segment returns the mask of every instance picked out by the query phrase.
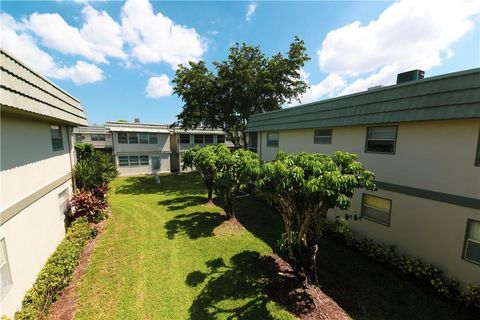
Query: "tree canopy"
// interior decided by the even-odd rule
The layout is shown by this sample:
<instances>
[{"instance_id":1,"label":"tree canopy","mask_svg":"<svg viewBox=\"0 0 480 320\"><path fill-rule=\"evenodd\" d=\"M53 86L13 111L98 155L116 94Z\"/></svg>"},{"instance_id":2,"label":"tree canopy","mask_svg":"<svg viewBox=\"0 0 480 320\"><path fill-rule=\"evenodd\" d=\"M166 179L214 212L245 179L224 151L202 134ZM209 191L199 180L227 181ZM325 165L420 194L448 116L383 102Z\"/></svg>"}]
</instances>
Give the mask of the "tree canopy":
<instances>
[{"instance_id":1,"label":"tree canopy","mask_svg":"<svg viewBox=\"0 0 480 320\"><path fill-rule=\"evenodd\" d=\"M302 67L309 58L303 41L296 37L291 44L288 53L284 56L280 52L268 58L259 48L245 44L236 44L231 48L227 60L213 62L215 72L209 70L204 61L189 62L188 66L180 65L173 80L174 85L173 92L182 98L184 104L182 112L177 116L180 125L184 128L194 128L199 126L223 129L236 147L240 146L242 137L245 137L245 131L250 115L280 109L283 104L291 102L305 92L308 87L306 82L302 80L300 73Z\"/></svg>"},{"instance_id":2,"label":"tree canopy","mask_svg":"<svg viewBox=\"0 0 480 320\"><path fill-rule=\"evenodd\" d=\"M297 271L305 275L305 279L317 283L316 256L319 241L321 237L328 210L333 208L348 209L351 204L351 199L356 189L363 188L370 190L375 190L374 176L373 172L365 170L361 162L357 161L357 155L338 151L332 157L322 154L310 154L306 153L294 154L287 154L279 152L275 161L266 163L262 166L258 182L258 187L266 197L269 203L275 207L282 216L286 231L286 244L289 257Z\"/></svg>"}]
</instances>

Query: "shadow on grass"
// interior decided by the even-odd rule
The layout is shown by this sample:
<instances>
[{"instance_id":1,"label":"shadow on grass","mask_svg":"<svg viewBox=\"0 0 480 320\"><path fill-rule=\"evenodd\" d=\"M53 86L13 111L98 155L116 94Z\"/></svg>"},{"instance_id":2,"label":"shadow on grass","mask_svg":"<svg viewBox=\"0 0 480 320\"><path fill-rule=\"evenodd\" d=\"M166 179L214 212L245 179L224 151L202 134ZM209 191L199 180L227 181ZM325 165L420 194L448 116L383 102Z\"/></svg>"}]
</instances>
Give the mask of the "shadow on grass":
<instances>
[{"instance_id":1,"label":"shadow on grass","mask_svg":"<svg viewBox=\"0 0 480 320\"><path fill-rule=\"evenodd\" d=\"M169 199L163 200L158 202L158 204L167 207L168 211L182 210L191 207L199 205L204 204L207 202L207 198L202 196L185 196L183 197L176 197Z\"/></svg>"},{"instance_id":2,"label":"shadow on grass","mask_svg":"<svg viewBox=\"0 0 480 320\"><path fill-rule=\"evenodd\" d=\"M272 257L261 257L258 252L249 251L245 251L233 256L230 260L230 264L227 266L222 258L218 258L207 262L206 265L209 271L205 273L200 271L195 271L189 274L186 279L186 284L192 287L195 287L206 282L201 292L195 299L189 310L191 319L195 320L202 319L213 319L217 318L234 319L274 319L267 308L268 299L265 294L266 282L267 280L264 271L267 266L275 265Z\"/></svg>"},{"instance_id":3,"label":"shadow on grass","mask_svg":"<svg viewBox=\"0 0 480 320\"><path fill-rule=\"evenodd\" d=\"M174 239L177 234L186 234L191 239L195 239L203 237L209 237L214 235L214 229L225 221L225 218L218 213L214 212L193 212L195 213L181 214L176 216L165 224L168 239Z\"/></svg>"},{"instance_id":4,"label":"shadow on grass","mask_svg":"<svg viewBox=\"0 0 480 320\"><path fill-rule=\"evenodd\" d=\"M207 192L202 181L197 173L181 173L183 174L169 175L162 175L160 178L160 184L157 184L153 175L147 175L126 177L124 182L118 187L114 188L113 192L120 194L131 194L135 195L161 193L165 195L172 194L180 194L184 190L190 194L203 194Z\"/></svg>"}]
</instances>

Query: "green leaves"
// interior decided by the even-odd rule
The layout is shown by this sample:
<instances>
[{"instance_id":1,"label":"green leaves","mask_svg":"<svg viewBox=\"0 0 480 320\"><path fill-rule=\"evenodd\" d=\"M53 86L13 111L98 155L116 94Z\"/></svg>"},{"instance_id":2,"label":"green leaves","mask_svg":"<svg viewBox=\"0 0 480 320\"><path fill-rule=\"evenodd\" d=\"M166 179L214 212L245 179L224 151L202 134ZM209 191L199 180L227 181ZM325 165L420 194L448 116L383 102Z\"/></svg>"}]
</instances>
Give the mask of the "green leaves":
<instances>
[{"instance_id":1,"label":"green leaves","mask_svg":"<svg viewBox=\"0 0 480 320\"><path fill-rule=\"evenodd\" d=\"M174 93L181 97L184 103L183 110L177 117L183 128L193 128L199 126L217 128L221 128L227 132L228 137L236 146L240 146L240 133L244 134L249 116L253 114L280 109L284 103L289 102L303 94L308 87L306 83L300 76L300 70L309 58L303 41L296 36L286 56L279 53L269 58L258 47L237 43L230 48L229 56L226 60L213 62L215 72L208 70L204 61L190 62L188 66L180 66L173 80L174 85L173 89Z\"/></svg>"}]
</instances>

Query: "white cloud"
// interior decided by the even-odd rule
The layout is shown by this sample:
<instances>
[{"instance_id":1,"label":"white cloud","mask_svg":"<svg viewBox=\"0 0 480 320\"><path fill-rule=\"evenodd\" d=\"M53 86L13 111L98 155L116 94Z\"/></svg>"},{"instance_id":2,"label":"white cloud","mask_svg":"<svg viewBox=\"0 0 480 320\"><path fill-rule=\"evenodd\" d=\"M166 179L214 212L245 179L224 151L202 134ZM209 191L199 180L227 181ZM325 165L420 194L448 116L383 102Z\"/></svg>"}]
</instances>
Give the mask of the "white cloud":
<instances>
[{"instance_id":1,"label":"white cloud","mask_svg":"<svg viewBox=\"0 0 480 320\"><path fill-rule=\"evenodd\" d=\"M94 64L89 63L82 61L77 61L75 65L70 67L64 67L56 69L55 74L51 76L55 78L63 79L67 78L72 80L75 84L79 85L96 82L104 79L103 71Z\"/></svg>"},{"instance_id":2,"label":"white cloud","mask_svg":"<svg viewBox=\"0 0 480 320\"><path fill-rule=\"evenodd\" d=\"M215 36L219 34L219 31L215 30L211 30L206 33L209 35Z\"/></svg>"},{"instance_id":3,"label":"white cloud","mask_svg":"<svg viewBox=\"0 0 480 320\"><path fill-rule=\"evenodd\" d=\"M169 18L160 13L154 14L152 6L148 0L128 0L122 9L122 24L124 40L131 46L131 54L142 63L165 62L169 64L175 69L178 64L186 63L190 60L194 61L201 57L205 51L205 43L201 36L197 33L195 29L176 24Z\"/></svg>"},{"instance_id":4,"label":"white cloud","mask_svg":"<svg viewBox=\"0 0 480 320\"><path fill-rule=\"evenodd\" d=\"M248 6L246 16L246 21L250 23L253 16L255 12L257 7L257 3L255 2L250 2Z\"/></svg>"},{"instance_id":5,"label":"white cloud","mask_svg":"<svg viewBox=\"0 0 480 320\"><path fill-rule=\"evenodd\" d=\"M454 55L451 46L473 28L480 11L480 1L426 1L404 0L392 4L380 14L378 18L363 26L358 20L328 33L318 51L319 63L321 70L329 74L321 83L312 86L304 96L310 99L317 100L325 95L330 96L337 93L344 94L358 92L377 85L386 85L395 83L397 73L413 69L429 70ZM330 78L329 86L325 81ZM344 85L340 88L343 79ZM328 88L333 90L323 90Z\"/></svg>"},{"instance_id":6,"label":"white cloud","mask_svg":"<svg viewBox=\"0 0 480 320\"><path fill-rule=\"evenodd\" d=\"M173 90L169 82L170 80L168 76L164 74L162 74L162 75L154 77L150 77L146 88L146 93L147 97L154 98L164 97L167 96L171 96L173 92Z\"/></svg>"},{"instance_id":7,"label":"white cloud","mask_svg":"<svg viewBox=\"0 0 480 320\"><path fill-rule=\"evenodd\" d=\"M13 54L33 69L48 77L59 79L69 79L78 85L99 81L103 79L103 71L93 64L87 63L83 61L77 61L75 65L70 67L64 66L60 66L54 61L53 57L38 47L33 37L28 33L26 28L23 24L16 22L14 18L6 13L1 13L1 47Z\"/></svg>"}]
</instances>

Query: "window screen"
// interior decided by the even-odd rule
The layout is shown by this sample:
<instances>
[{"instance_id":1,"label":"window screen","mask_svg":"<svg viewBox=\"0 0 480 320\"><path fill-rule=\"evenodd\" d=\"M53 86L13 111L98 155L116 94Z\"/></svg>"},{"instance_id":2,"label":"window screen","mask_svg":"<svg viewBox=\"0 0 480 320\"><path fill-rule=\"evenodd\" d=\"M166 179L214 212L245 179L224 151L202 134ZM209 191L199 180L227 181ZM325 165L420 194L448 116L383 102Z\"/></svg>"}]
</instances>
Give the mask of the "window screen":
<instances>
[{"instance_id":1,"label":"window screen","mask_svg":"<svg viewBox=\"0 0 480 320\"><path fill-rule=\"evenodd\" d=\"M480 264L480 221L477 221L469 219L467 222L467 227L465 240L464 259L475 263Z\"/></svg>"},{"instance_id":2,"label":"window screen","mask_svg":"<svg viewBox=\"0 0 480 320\"><path fill-rule=\"evenodd\" d=\"M332 129L316 129L314 132L314 144L331 144L332 142Z\"/></svg>"},{"instance_id":3,"label":"window screen","mask_svg":"<svg viewBox=\"0 0 480 320\"><path fill-rule=\"evenodd\" d=\"M138 144L138 134L136 133L129 133L128 136L128 143L131 144Z\"/></svg>"},{"instance_id":4,"label":"window screen","mask_svg":"<svg viewBox=\"0 0 480 320\"><path fill-rule=\"evenodd\" d=\"M205 134L204 139L205 144L213 144L213 135L206 135Z\"/></svg>"},{"instance_id":5,"label":"window screen","mask_svg":"<svg viewBox=\"0 0 480 320\"><path fill-rule=\"evenodd\" d=\"M217 143L225 143L225 135L217 135Z\"/></svg>"},{"instance_id":6,"label":"window screen","mask_svg":"<svg viewBox=\"0 0 480 320\"><path fill-rule=\"evenodd\" d=\"M389 126L387 127L369 127L367 130L366 148L366 152L394 154L395 153L397 126Z\"/></svg>"},{"instance_id":7,"label":"window screen","mask_svg":"<svg viewBox=\"0 0 480 320\"><path fill-rule=\"evenodd\" d=\"M140 144L148 144L149 142L149 135L146 133L139 133L139 140Z\"/></svg>"},{"instance_id":8,"label":"window screen","mask_svg":"<svg viewBox=\"0 0 480 320\"><path fill-rule=\"evenodd\" d=\"M64 150L63 145L62 131L60 126L53 125L51 126L50 127L51 139L52 143L52 147L53 151L59 151Z\"/></svg>"},{"instance_id":9,"label":"window screen","mask_svg":"<svg viewBox=\"0 0 480 320\"><path fill-rule=\"evenodd\" d=\"M180 143L185 144L190 144L190 135L186 134L181 134L180 137Z\"/></svg>"},{"instance_id":10,"label":"window screen","mask_svg":"<svg viewBox=\"0 0 480 320\"><path fill-rule=\"evenodd\" d=\"M157 138L157 134L153 133L150 133L149 136L149 143L152 144L157 144L158 142Z\"/></svg>"},{"instance_id":11,"label":"window screen","mask_svg":"<svg viewBox=\"0 0 480 320\"><path fill-rule=\"evenodd\" d=\"M129 162L130 166L138 166L139 164L139 157L137 156L129 156Z\"/></svg>"},{"instance_id":12,"label":"window screen","mask_svg":"<svg viewBox=\"0 0 480 320\"><path fill-rule=\"evenodd\" d=\"M118 140L119 144L127 144L128 142L128 140L127 133L118 133Z\"/></svg>"},{"instance_id":13,"label":"window screen","mask_svg":"<svg viewBox=\"0 0 480 320\"><path fill-rule=\"evenodd\" d=\"M127 156L120 156L118 157L119 161L119 166L129 166L129 157Z\"/></svg>"},{"instance_id":14,"label":"window screen","mask_svg":"<svg viewBox=\"0 0 480 320\"><path fill-rule=\"evenodd\" d=\"M389 226L390 222L391 204L391 200L370 195L364 194L363 198L362 209L362 216L370 220Z\"/></svg>"},{"instance_id":15,"label":"window screen","mask_svg":"<svg viewBox=\"0 0 480 320\"><path fill-rule=\"evenodd\" d=\"M267 134L267 141L266 143L268 147L278 147L279 145L279 133L277 132L270 132L268 133Z\"/></svg>"},{"instance_id":16,"label":"window screen","mask_svg":"<svg viewBox=\"0 0 480 320\"><path fill-rule=\"evenodd\" d=\"M194 139L195 144L203 144L204 142L204 136L202 135L196 135L195 134Z\"/></svg>"},{"instance_id":17,"label":"window screen","mask_svg":"<svg viewBox=\"0 0 480 320\"><path fill-rule=\"evenodd\" d=\"M106 139L105 135L103 134L92 134L91 136L91 140L94 141L105 141Z\"/></svg>"},{"instance_id":18,"label":"window screen","mask_svg":"<svg viewBox=\"0 0 480 320\"><path fill-rule=\"evenodd\" d=\"M140 159L140 165L143 165L144 166L149 164L149 160L148 156L140 156L139 159L140 157L139 161Z\"/></svg>"}]
</instances>

